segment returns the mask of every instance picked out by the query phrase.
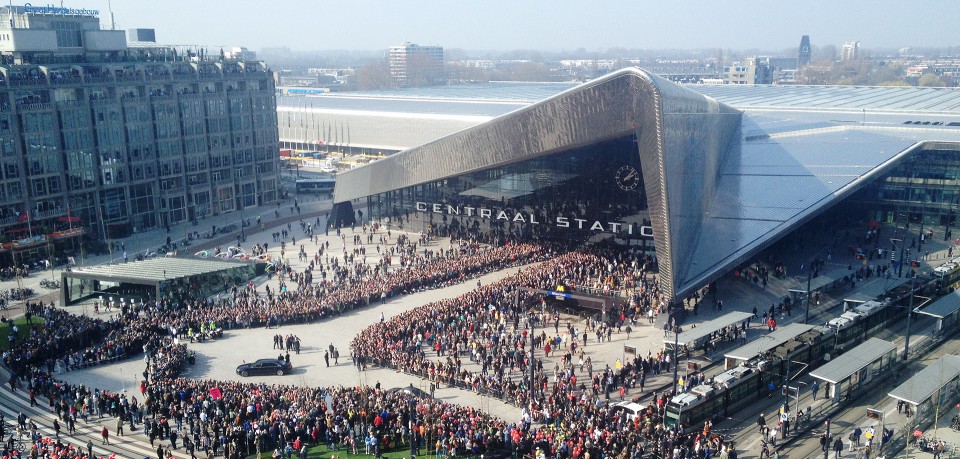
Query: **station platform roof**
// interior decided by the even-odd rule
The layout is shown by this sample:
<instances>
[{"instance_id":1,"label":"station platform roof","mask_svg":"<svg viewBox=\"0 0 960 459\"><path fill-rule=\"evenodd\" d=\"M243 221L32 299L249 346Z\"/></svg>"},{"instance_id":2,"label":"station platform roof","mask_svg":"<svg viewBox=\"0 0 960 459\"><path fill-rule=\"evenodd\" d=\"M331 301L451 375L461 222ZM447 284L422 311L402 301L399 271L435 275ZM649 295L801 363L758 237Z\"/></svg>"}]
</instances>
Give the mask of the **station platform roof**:
<instances>
[{"instance_id":1,"label":"station platform roof","mask_svg":"<svg viewBox=\"0 0 960 459\"><path fill-rule=\"evenodd\" d=\"M751 317L753 313L741 312L731 312L720 317L703 323L680 333L678 337L664 338L664 343L673 346L675 342L680 346L695 346L698 342L712 334L724 328L744 321Z\"/></svg>"},{"instance_id":2,"label":"station platform roof","mask_svg":"<svg viewBox=\"0 0 960 459\"><path fill-rule=\"evenodd\" d=\"M160 257L141 261L107 265L102 265L85 268L77 268L64 273L65 277L146 285L153 285L176 279L190 277L249 265L253 262L202 258Z\"/></svg>"},{"instance_id":3,"label":"station platform roof","mask_svg":"<svg viewBox=\"0 0 960 459\"><path fill-rule=\"evenodd\" d=\"M941 319L957 312L960 308L960 290L954 291L921 309L920 309L915 312L932 316L936 318Z\"/></svg>"},{"instance_id":4,"label":"station platform roof","mask_svg":"<svg viewBox=\"0 0 960 459\"><path fill-rule=\"evenodd\" d=\"M960 376L960 356L950 355L945 355L922 370L887 394L891 397L915 405L923 403L952 380Z\"/></svg>"},{"instance_id":5,"label":"station platform roof","mask_svg":"<svg viewBox=\"0 0 960 459\"><path fill-rule=\"evenodd\" d=\"M795 323L780 327L776 331L763 335L741 347L735 349L726 354L724 357L741 360L748 361L761 355L801 335L814 328L814 325Z\"/></svg>"},{"instance_id":6,"label":"station platform roof","mask_svg":"<svg viewBox=\"0 0 960 459\"><path fill-rule=\"evenodd\" d=\"M876 338L872 338L867 341L841 355L811 372L809 376L834 384L843 381L889 353L896 351L897 346L891 342Z\"/></svg>"}]
</instances>

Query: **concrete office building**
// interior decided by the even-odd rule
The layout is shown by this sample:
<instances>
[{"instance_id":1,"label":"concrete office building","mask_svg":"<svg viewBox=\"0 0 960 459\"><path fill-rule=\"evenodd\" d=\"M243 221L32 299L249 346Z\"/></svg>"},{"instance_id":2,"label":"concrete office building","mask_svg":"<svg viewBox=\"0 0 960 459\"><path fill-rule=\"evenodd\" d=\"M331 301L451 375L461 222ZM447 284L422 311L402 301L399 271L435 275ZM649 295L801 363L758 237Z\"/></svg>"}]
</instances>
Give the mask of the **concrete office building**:
<instances>
[{"instance_id":1,"label":"concrete office building","mask_svg":"<svg viewBox=\"0 0 960 459\"><path fill-rule=\"evenodd\" d=\"M902 241L936 229L939 236L951 237L960 197L960 93L944 89L718 85L681 86L640 69L624 69L519 108L505 103L499 115L472 127L458 129L362 167L341 174L337 179L332 217L335 224L349 225L359 220L443 235L476 237L493 242L515 238L609 245L656 255L662 292L671 298L683 298L803 228L829 228L836 221L855 221L866 230L883 222L903 228ZM477 113L472 103L449 103L442 106L449 119L420 118L424 124L440 123L456 128L452 113ZM888 241L870 250L884 252L875 263L892 263ZM423 113L440 111L435 100L422 102ZM357 125L352 136L362 142L369 135Z\"/></svg>"},{"instance_id":2,"label":"concrete office building","mask_svg":"<svg viewBox=\"0 0 960 459\"><path fill-rule=\"evenodd\" d=\"M99 11L29 5L0 7L0 33L0 229L0 257L18 251L18 259L41 258L51 246L75 247L75 239L85 233L102 240L278 200L277 123L273 76L262 62L222 59L219 54L157 45L153 32L142 29L129 32L101 29Z\"/></svg>"}]
</instances>

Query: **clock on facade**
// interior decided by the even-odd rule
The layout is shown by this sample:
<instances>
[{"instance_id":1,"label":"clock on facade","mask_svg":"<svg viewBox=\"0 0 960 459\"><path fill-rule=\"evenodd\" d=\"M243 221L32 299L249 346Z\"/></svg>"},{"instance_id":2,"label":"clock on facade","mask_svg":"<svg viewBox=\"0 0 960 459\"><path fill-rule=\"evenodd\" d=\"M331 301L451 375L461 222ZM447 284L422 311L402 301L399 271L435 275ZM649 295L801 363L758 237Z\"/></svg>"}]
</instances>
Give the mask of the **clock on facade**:
<instances>
[{"instance_id":1,"label":"clock on facade","mask_svg":"<svg viewBox=\"0 0 960 459\"><path fill-rule=\"evenodd\" d=\"M627 165L619 168L615 175L616 184L623 190L628 191L635 190L641 181L640 173L632 166Z\"/></svg>"}]
</instances>

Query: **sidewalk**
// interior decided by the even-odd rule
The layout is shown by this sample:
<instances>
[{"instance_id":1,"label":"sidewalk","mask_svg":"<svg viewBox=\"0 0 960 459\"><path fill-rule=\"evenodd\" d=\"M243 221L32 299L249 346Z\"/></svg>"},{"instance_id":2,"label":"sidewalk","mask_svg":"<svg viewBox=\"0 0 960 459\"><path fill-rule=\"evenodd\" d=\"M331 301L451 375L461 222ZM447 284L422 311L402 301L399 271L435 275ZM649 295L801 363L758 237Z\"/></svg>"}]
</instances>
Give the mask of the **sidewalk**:
<instances>
[{"instance_id":1,"label":"sidewalk","mask_svg":"<svg viewBox=\"0 0 960 459\"><path fill-rule=\"evenodd\" d=\"M234 211L204 218L195 226L186 221L171 226L169 233L163 228L138 233L124 239L113 239L116 249L112 254L88 256L76 260L78 267L123 263L123 252L125 248L129 262L135 260L137 256L157 249L165 244L168 237L180 247L179 254L192 255L200 250L236 245L241 226L240 211ZM315 223L319 217L320 229L326 225L326 217L332 208L332 201L312 195L304 195L296 198L300 209L299 214L294 207L294 197L280 203L243 209L243 217L252 224L242 230L248 240L254 235L286 224L306 220ZM31 272L30 276L22 279L22 287L34 289L35 295L26 300L32 302L42 301L46 303L52 301L59 304L59 290L51 290L40 285L40 279L60 280L62 269ZM21 300L8 303L8 309L0 310L0 316L8 318L20 317L23 313ZM221 228L235 224L235 231L218 235L210 240L202 237L214 227ZM0 291L18 287L16 279L0 281ZM188 238L186 234L196 232L201 234L201 238L192 240L188 246L183 246L182 241ZM240 244L246 248L252 245L251 241ZM261 225L257 227L256 220L260 215Z\"/></svg>"}]
</instances>

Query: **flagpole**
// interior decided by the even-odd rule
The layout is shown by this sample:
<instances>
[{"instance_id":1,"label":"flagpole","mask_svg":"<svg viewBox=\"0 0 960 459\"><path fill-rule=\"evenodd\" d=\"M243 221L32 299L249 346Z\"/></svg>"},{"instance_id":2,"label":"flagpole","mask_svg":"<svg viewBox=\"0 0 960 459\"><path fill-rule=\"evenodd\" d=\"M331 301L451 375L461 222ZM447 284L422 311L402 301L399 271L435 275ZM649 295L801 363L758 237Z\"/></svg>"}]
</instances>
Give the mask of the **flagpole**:
<instances>
[{"instance_id":1,"label":"flagpole","mask_svg":"<svg viewBox=\"0 0 960 459\"><path fill-rule=\"evenodd\" d=\"M98 209L98 213L100 218L101 226L104 236L104 240L107 246L110 257L110 264L114 263L113 262L112 253L112 247L110 244L107 232L106 233L104 218L103 219L102 209Z\"/></svg>"}]
</instances>

